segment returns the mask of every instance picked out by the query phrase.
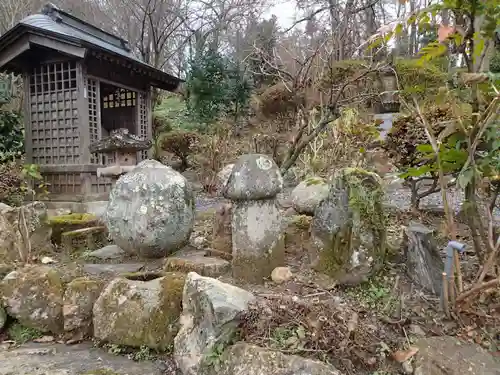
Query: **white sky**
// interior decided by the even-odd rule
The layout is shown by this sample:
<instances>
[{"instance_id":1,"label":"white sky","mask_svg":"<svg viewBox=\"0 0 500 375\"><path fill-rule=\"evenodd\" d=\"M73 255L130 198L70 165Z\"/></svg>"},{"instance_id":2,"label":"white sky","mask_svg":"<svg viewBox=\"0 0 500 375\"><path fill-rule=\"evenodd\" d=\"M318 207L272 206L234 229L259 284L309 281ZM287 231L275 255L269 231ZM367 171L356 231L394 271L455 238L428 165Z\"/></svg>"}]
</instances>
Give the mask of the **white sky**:
<instances>
[{"instance_id":1,"label":"white sky","mask_svg":"<svg viewBox=\"0 0 500 375\"><path fill-rule=\"evenodd\" d=\"M277 1L275 5L270 8L264 15L265 18L270 18L273 14L277 16L278 22L281 27L286 29L292 25L295 20L296 16L296 12L295 1L286 1Z\"/></svg>"}]
</instances>

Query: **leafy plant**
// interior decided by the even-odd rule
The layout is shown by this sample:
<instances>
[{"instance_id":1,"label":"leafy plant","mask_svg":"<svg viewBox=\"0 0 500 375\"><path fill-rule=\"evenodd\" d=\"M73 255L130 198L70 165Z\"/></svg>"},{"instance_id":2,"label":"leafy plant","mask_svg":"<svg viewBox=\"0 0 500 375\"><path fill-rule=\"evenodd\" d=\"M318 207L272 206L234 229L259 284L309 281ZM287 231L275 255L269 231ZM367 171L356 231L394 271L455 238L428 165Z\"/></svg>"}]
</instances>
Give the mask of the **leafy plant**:
<instances>
[{"instance_id":1,"label":"leafy plant","mask_svg":"<svg viewBox=\"0 0 500 375\"><path fill-rule=\"evenodd\" d=\"M168 94L161 98L160 103L155 108L153 113L154 131L155 136L161 135L161 133L179 129L184 130L193 131L203 129L199 122L192 118L188 110L187 105L180 95Z\"/></svg>"},{"instance_id":2,"label":"leafy plant","mask_svg":"<svg viewBox=\"0 0 500 375\"><path fill-rule=\"evenodd\" d=\"M0 162L4 162L8 160L12 160L18 158L24 154L24 131L22 123L22 117L17 113L12 111L0 110Z\"/></svg>"},{"instance_id":3,"label":"leafy plant","mask_svg":"<svg viewBox=\"0 0 500 375\"><path fill-rule=\"evenodd\" d=\"M430 24L435 15L445 12L455 17L453 26L441 25L438 31L438 39L420 50L419 62L423 65L434 59L442 57L446 53L459 54L465 62L466 70L460 74L461 83L469 88L470 94L467 98L471 107L472 116L468 119L455 99L458 95L451 90L444 90L446 101L452 110L457 133L463 138L458 149L466 152L466 159L461 152L451 156L448 162L454 161L458 172L458 186L464 189L466 201L464 205L467 221L473 239L475 251L482 264L482 268L473 287L464 292L459 281L458 289L461 293L452 303L458 303L479 293L485 289L497 286L500 281L498 273L498 253L500 249L500 237L494 229L493 211L500 189L498 182L499 168L498 160L499 144L495 141L500 133L500 92L498 87L500 76L487 72L488 57L492 51L496 31L500 25L500 4L499 0L489 1L463 0L459 2L452 0L444 0L413 14L406 22L410 24ZM435 157L441 192L445 208L449 238L454 240L456 235L454 225L453 213L447 203L446 184L444 180L446 169L446 161L442 154L443 139L433 134L432 126L417 100L413 96L413 105L406 103L406 107L419 117ZM479 183L486 175L495 186L493 195L485 213L481 209L477 197ZM488 272L495 274L496 278L489 282L482 283ZM398 25L384 35L383 40L398 32Z\"/></svg>"},{"instance_id":4,"label":"leafy plant","mask_svg":"<svg viewBox=\"0 0 500 375\"><path fill-rule=\"evenodd\" d=\"M24 326L17 322L15 322L8 327L7 332L10 338L18 344L23 344L38 338L42 337L43 334L38 330L36 329Z\"/></svg>"},{"instance_id":5,"label":"leafy plant","mask_svg":"<svg viewBox=\"0 0 500 375\"><path fill-rule=\"evenodd\" d=\"M209 49L206 53L202 54L196 59L192 60L190 64L190 68L186 82L188 91L187 104L188 109L193 117L205 124L211 124L216 121L224 114L229 114L237 119L246 112L250 98L251 88L249 81L240 67L229 60L213 49Z\"/></svg>"},{"instance_id":6,"label":"leafy plant","mask_svg":"<svg viewBox=\"0 0 500 375\"><path fill-rule=\"evenodd\" d=\"M194 149L198 143L199 139L198 133L179 130L168 133L164 134L164 135L161 141L161 147L164 151L171 152L181 160L181 169L182 171L186 170L189 166L188 157L192 154Z\"/></svg>"}]
</instances>

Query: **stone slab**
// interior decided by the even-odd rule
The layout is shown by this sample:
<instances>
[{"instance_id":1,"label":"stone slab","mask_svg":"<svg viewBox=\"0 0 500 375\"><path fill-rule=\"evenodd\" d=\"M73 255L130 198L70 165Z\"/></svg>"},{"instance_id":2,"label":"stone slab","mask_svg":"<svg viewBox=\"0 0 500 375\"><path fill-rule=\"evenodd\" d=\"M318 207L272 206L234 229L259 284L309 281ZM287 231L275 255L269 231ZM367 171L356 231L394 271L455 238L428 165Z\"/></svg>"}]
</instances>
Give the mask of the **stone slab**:
<instances>
[{"instance_id":1,"label":"stone slab","mask_svg":"<svg viewBox=\"0 0 500 375\"><path fill-rule=\"evenodd\" d=\"M83 271L88 274L96 276L119 276L120 274L136 272L140 271L146 265L143 263L123 263L119 264L85 264L83 267Z\"/></svg>"},{"instance_id":2,"label":"stone slab","mask_svg":"<svg viewBox=\"0 0 500 375\"><path fill-rule=\"evenodd\" d=\"M191 251L189 252L179 253L173 256L168 257L165 261L165 271L170 272L176 271L186 273L195 272L202 276L213 277L217 277L229 272L231 267L230 262L226 261L226 260L214 257L206 257L204 251Z\"/></svg>"},{"instance_id":3,"label":"stone slab","mask_svg":"<svg viewBox=\"0 0 500 375\"><path fill-rule=\"evenodd\" d=\"M99 374L128 375L160 375L166 373L159 362L146 361L136 362L123 356L113 355L102 349L95 348L90 344L81 344L70 346L59 344L28 344L14 349L0 349L0 375L66 375Z\"/></svg>"}]
</instances>

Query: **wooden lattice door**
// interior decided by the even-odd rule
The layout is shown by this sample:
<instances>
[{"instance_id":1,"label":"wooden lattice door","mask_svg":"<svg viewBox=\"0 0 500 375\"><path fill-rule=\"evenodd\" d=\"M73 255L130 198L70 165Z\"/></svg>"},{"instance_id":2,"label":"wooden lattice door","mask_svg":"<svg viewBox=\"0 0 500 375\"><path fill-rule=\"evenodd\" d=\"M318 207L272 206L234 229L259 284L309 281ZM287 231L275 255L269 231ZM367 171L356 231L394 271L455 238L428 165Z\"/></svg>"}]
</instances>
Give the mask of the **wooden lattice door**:
<instances>
[{"instance_id":1,"label":"wooden lattice door","mask_svg":"<svg viewBox=\"0 0 500 375\"><path fill-rule=\"evenodd\" d=\"M137 128L138 132L138 136L144 139L149 139L150 135L148 130L149 126L148 115L148 95L144 92L140 92L138 98L139 98L138 103L138 123ZM144 160L148 158L148 151L144 150L139 153L139 160Z\"/></svg>"},{"instance_id":2,"label":"wooden lattice door","mask_svg":"<svg viewBox=\"0 0 500 375\"><path fill-rule=\"evenodd\" d=\"M100 86L98 81L92 78L87 78L86 83L87 94L88 102L89 124L89 128L90 142L91 144L102 139L101 117L100 98ZM91 154L91 164L102 164L103 162L102 157L104 156L101 154Z\"/></svg>"},{"instance_id":3,"label":"wooden lattice door","mask_svg":"<svg viewBox=\"0 0 500 375\"><path fill-rule=\"evenodd\" d=\"M30 127L28 136L31 142L32 162L39 165L64 164L77 164L81 162L80 138L79 127L77 69L77 63L72 61L58 63L42 64L34 69L30 78Z\"/></svg>"}]
</instances>

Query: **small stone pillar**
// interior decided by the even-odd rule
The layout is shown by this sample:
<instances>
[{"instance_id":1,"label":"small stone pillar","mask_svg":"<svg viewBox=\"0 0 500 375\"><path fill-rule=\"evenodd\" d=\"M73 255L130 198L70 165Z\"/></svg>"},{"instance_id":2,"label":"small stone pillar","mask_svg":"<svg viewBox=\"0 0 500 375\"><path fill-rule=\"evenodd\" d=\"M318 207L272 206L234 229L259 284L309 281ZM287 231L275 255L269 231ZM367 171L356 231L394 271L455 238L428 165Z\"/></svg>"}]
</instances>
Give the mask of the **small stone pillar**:
<instances>
[{"instance_id":1,"label":"small stone pillar","mask_svg":"<svg viewBox=\"0 0 500 375\"><path fill-rule=\"evenodd\" d=\"M104 153L107 157L106 167L97 169L97 176L107 176L112 177L114 183L122 175L134 169L138 160L137 156L138 152L151 148L152 142L149 140L144 140L137 136L129 133L129 129L121 128L111 131L109 136L90 145L89 149L91 153Z\"/></svg>"},{"instance_id":2,"label":"small stone pillar","mask_svg":"<svg viewBox=\"0 0 500 375\"><path fill-rule=\"evenodd\" d=\"M263 283L264 279L270 277L271 273L275 267L284 265L284 234L281 215L276 197L283 187L283 180L277 165L270 157L260 154L241 155L235 164L227 182L223 189L223 195L227 198L232 200L232 267L233 277L251 283Z\"/></svg>"}]
</instances>

